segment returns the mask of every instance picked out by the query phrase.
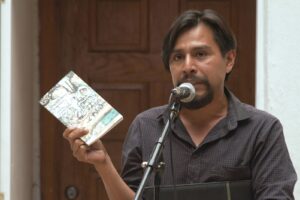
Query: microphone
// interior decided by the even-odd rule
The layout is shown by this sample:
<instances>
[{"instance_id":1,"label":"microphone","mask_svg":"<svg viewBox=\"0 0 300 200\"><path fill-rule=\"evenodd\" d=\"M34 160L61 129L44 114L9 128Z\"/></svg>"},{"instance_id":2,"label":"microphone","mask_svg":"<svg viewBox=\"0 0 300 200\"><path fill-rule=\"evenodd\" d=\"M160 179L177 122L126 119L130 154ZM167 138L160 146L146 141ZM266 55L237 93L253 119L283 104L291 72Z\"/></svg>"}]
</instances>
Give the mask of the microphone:
<instances>
[{"instance_id":1,"label":"microphone","mask_svg":"<svg viewBox=\"0 0 300 200\"><path fill-rule=\"evenodd\" d=\"M171 90L171 92L174 98L181 101L182 102L186 103L190 102L194 99L195 95L195 90L194 86L190 83L182 83L177 87Z\"/></svg>"}]
</instances>

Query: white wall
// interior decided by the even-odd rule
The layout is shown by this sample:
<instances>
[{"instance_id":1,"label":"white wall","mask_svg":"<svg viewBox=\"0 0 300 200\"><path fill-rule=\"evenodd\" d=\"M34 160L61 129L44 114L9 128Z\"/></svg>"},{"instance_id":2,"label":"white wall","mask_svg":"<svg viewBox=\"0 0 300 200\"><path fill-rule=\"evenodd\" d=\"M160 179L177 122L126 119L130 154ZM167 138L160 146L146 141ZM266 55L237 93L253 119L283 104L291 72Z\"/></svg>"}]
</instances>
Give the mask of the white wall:
<instances>
[{"instance_id":1,"label":"white wall","mask_svg":"<svg viewBox=\"0 0 300 200\"><path fill-rule=\"evenodd\" d=\"M0 191L4 193L4 200L32 200L35 187L34 177L39 173L35 171L38 167L36 151L38 154L40 150L34 151L39 145L36 140L38 126L37 113L38 105L37 94L38 90L37 75L37 44L38 38L37 31L37 5L36 0L28 0L24 1L12 0L5 0L0 10L5 10L1 18L3 27L3 38L1 38L1 68L5 70L1 72L1 139L0 143L1 147L0 161L1 165Z\"/></svg>"},{"instance_id":2,"label":"white wall","mask_svg":"<svg viewBox=\"0 0 300 200\"><path fill-rule=\"evenodd\" d=\"M12 98L11 102L12 106L11 113L11 140L12 138L11 153L12 164L11 173L11 183L12 191L10 200L18 200L22 199L27 200L33 199L32 197L34 171L33 158L33 151L37 144L34 138L35 128L38 123L35 118L36 114L34 109L38 107L38 103L36 91L37 63L37 42L38 38L37 31L37 5L35 0L28 0L24 1L12 0L12 54L11 77L12 81L11 86L11 90Z\"/></svg>"},{"instance_id":3,"label":"white wall","mask_svg":"<svg viewBox=\"0 0 300 200\"><path fill-rule=\"evenodd\" d=\"M38 168L37 163L35 163L36 155L40 150L36 149L39 145L34 137L37 133L38 122L37 117L38 102L37 87L38 64L37 59L38 55L37 48L38 36L37 23L38 19L37 10L37 4L36 0L28 0L24 1L12 0L12 85L12 102L12 114L11 112L12 124L11 132L12 142L11 152L12 166L11 183L12 187L11 200L21 200L19 199L29 200L33 199L33 190L35 187L34 177L39 174L37 170Z\"/></svg>"},{"instance_id":4,"label":"white wall","mask_svg":"<svg viewBox=\"0 0 300 200\"><path fill-rule=\"evenodd\" d=\"M283 125L285 133L285 137L288 147L291 156L298 175L300 176L300 91L300 25L299 21L300 17L300 1L296 0L258 0L257 3L257 31L257 89L257 93L256 97L257 107L272 113L280 119ZM297 182L294 194L296 199L300 199L300 184Z\"/></svg>"},{"instance_id":5,"label":"white wall","mask_svg":"<svg viewBox=\"0 0 300 200\"><path fill-rule=\"evenodd\" d=\"M11 67L10 69L12 59L11 58L11 1L7 0L1 6L1 56L1 107L1 111L0 150L0 192L3 192L5 199L10 199L11 183L11 128L11 90L10 92L11 84Z\"/></svg>"}]
</instances>

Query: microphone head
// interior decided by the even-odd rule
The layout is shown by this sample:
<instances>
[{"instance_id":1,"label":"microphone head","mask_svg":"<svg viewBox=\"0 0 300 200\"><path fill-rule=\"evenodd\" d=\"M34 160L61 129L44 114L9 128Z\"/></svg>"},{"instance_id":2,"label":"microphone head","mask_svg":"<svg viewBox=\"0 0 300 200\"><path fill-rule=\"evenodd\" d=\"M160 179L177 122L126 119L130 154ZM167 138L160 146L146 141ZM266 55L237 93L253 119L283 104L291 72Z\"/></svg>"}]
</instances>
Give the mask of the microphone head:
<instances>
[{"instance_id":1,"label":"microphone head","mask_svg":"<svg viewBox=\"0 0 300 200\"><path fill-rule=\"evenodd\" d=\"M192 101L195 97L195 90L194 86L190 83L186 82L187 83L183 83L179 85L179 88L187 88L189 91L189 95L186 97L179 100L182 102L187 103Z\"/></svg>"}]
</instances>

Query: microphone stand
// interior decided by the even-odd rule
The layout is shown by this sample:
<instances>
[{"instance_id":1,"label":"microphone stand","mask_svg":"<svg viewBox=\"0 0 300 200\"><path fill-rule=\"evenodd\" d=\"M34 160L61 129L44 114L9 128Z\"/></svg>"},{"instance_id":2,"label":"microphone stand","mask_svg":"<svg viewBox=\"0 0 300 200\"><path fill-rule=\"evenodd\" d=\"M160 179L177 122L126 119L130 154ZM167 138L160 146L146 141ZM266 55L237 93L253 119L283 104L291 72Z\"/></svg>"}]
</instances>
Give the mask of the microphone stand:
<instances>
[{"instance_id":1,"label":"microphone stand","mask_svg":"<svg viewBox=\"0 0 300 200\"><path fill-rule=\"evenodd\" d=\"M138 200L142 197L141 196L143 193L146 182L148 179L153 170L157 171L156 172L155 177L154 183L155 181L155 198L157 198L159 194L159 187L161 180L161 174L165 164L161 162L162 158L161 155L164 143L165 140L171 129L170 125L177 117L181 108L181 104L177 101L172 101L172 94L171 96L171 103L169 107L170 111L169 118L166 123L162 132L161 136L158 140L155 147L154 148L151 156L148 162L143 162L142 165L145 169L143 177L135 196L134 200ZM158 164L157 162L160 160Z\"/></svg>"}]
</instances>

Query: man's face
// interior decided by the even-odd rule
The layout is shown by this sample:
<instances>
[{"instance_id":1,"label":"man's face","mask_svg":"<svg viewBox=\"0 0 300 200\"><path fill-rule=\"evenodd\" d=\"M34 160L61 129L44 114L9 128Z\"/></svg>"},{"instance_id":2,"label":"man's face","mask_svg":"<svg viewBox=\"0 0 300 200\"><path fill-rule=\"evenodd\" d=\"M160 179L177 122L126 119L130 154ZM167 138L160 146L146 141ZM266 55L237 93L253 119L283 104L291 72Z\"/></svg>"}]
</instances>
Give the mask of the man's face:
<instances>
[{"instance_id":1,"label":"man's face","mask_svg":"<svg viewBox=\"0 0 300 200\"><path fill-rule=\"evenodd\" d=\"M213 37L213 32L207 25L200 23L199 25L183 33L178 37L173 50L170 56L170 69L174 86L177 86L184 82L189 82L193 84L196 91L196 96L195 100L187 104L182 105L186 107L192 109L200 108L210 103L214 98L218 98L218 96L223 95L224 87L225 75L232 70L235 58L235 51L230 51L224 56L222 56L221 52Z\"/></svg>"}]
</instances>

